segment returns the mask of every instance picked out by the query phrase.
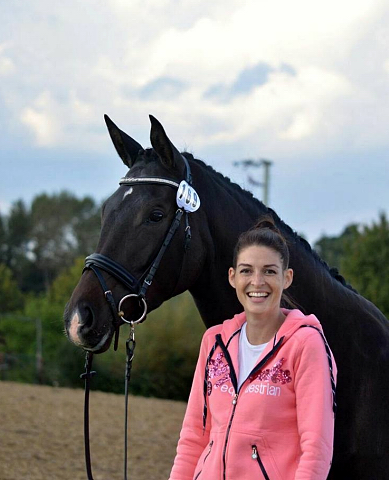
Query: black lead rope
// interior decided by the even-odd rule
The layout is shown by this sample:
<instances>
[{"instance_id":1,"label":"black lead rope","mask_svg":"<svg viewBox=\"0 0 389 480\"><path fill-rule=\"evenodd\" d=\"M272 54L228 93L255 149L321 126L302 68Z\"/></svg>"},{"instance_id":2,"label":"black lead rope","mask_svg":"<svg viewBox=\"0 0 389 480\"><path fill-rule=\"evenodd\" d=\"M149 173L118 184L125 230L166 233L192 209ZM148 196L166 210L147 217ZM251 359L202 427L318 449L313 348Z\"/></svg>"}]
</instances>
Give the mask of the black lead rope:
<instances>
[{"instance_id":1,"label":"black lead rope","mask_svg":"<svg viewBox=\"0 0 389 480\"><path fill-rule=\"evenodd\" d=\"M136 344L134 334L134 324L131 325L130 335L126 342L126 359L125 382L125 414L124 437L124 480L127 480L128 449L128 400L129 384L131 376L132 364Z\"/></svg>"},{"instance_id":2,"label":"black lead rope","mask_svg":"<svg viewBox=\"0 0 389 480\"><path fill-rule=\"evenodd\" d=\"M79 376L80 378L85 380L85 389L84 412L84 437L85 457L88 480L93 480L90 451L89 419L89 405L90 383L91 378L97 373L91 370L92 367L93 353L89 352L86 352L85 363L85 372Z\"/></svg>"},{"instance_id":3,"label":"black lead rope","mask_svg":"<svg viewBox=\"0 0 389 480\"><path fill-rule=\"evenodd\" d=\"M85 383L84 417L84 436L85 458L87 476L88 480L94 480L92 472L90 448L89 414L90 380L97 372L92 370L93 353L89 352L86 352L85 363L85 371L79 378L84 379ZM128 479L127 473L128 467L128 408L129 386L131 376L132 364L136 343L134 333L134 324L131 324L130 335L126 342L126 357L125 380L125 411L124 434L124 480Z\"/></svg>"}]
</instances>

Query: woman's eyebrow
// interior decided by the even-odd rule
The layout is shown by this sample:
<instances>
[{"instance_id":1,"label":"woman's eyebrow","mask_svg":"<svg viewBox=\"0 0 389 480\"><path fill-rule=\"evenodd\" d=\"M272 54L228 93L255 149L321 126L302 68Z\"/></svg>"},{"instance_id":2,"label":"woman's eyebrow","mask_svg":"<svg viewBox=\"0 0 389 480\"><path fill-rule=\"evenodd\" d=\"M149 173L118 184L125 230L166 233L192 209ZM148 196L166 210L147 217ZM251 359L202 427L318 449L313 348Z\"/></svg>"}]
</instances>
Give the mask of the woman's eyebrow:
<instances>
[{"instance_id":1,"label":"woman's eyebrow","mask_svg":"<svg viewBox=\"0 0 389 480\"><path fill-rule=\"evenodd\" d=\"M274 267L279 268L279 265L275 264L267 264L262 266L265 268ZM248 267L252 267L252 265L247 263L239 263L238 266L239 267L245 266Z\"/></svg>"}]
</instances>

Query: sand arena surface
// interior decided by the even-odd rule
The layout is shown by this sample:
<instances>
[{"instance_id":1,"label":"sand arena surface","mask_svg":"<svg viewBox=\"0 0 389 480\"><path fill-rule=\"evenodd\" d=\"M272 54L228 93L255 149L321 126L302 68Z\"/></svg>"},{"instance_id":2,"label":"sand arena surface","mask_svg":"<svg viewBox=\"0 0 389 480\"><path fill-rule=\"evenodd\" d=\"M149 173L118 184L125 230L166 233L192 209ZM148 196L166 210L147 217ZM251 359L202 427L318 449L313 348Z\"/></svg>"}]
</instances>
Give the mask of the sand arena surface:
<instances>
[{"instance_id":1,"label":"sand arena surface","mask_svg":"<svg viewBox=\"0 0 389 480\"><path fill-rule=\"evenodd\" d=\"M70 389L31 385L8 382L0 382L0 480L83 480L87 479L84 458L83 427L83 391ZM168 478L173 460L177 441L186 406L184 402L130 396L129 402L129 465L128 476L129 480L160 480ZM123 452L124 396L120 395L91 391L91 418L90 426L91 438L91 450L93 474L95 480L123 480Z\"/></svg>"}]
</instances>

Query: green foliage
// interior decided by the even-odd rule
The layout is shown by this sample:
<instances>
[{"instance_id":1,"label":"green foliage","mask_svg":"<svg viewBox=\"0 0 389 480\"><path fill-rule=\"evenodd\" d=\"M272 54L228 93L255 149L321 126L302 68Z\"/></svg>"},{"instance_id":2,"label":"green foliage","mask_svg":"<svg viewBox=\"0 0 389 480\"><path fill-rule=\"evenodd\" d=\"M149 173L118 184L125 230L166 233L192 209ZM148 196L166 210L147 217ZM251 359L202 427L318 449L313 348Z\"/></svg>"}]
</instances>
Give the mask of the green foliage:
<instances>
[{"instance_id":1,"label":"green foliage","mask_svg":"<svg viewBox=\"0 0 389 480\"><path fill-rule=\"evenodd\" d=\"M37 329L39 319L42 327L42 345L43 371L39 381L44 383L60 385L71 385L74 380L69 381L64 377L61 368L64 362L63 358L75 357L79 362L77 372L73 371L75 380L82 369L83 357L81 350L71 345L64 333L63 322L63 313L65 305L82 271L83 259L78 259L72 267L57 278L48 293L37 295L29 294L25 296L23 309L14 314L10 314L0 317L0 335L3 341L0 347L0 353L6 356L12 368L4 371L2 377L10 380L27 381L34 382L37 374L35 370L36 357L39 352Z\"/></svg>"},{"instance_id":2,"label":"green foliage","mask_svg":"<svg viewBox=\"0 0 389 480\"><path fill-rule=\"evenodd\" d=\"M16 280L15 280L11 270L5 265L0 263L0 314L9 312L19 310L23 308L23 297L18 287Z\"/></svg>"},{"instance_id":3,"label":"green foliage","mask_svg":"<svg viewBox=\"0 0 389 480\"><path fill-rule=\"evenodd\" d=\"M374 303L385 315L389 318L389 224L385 213L380 213L378 222L374 222L371 226L360 226L355 224L347 226L339 237L330 237L324 236L315 244L315 248L322 257L329 265L340 268L341 273L352 286L357 289L360 294Z\"/></svg>"},{"instance_id":4,"label":"green foliage","mask_svg":"<svg viewBox=\"0 0 389 480\"><path fill-rule=\"evenodd\" d=\"M5 223L5 219L1 213L0 211L0 263L6 263L7 257L6 247L7 243L7 237Z\"/></svg>"},{"instance_id":5,"label":"green foliage","mask_svg":"<svg viewBox=\"0 0 389 480\"><path fill-rule=\"evenodd\" d=\"M197 310L189 293L185 293L164 303L157 311L150 313L145 322L137 326L135 330L136 344L130 387L130 392L137 395L184 400L187 400L192 380L202 334L205 329ZM125 341L130 329L124 324L121 328L121 337L118 351L114 352L112 348L103 354L94 356L94 368L98 373L93 379L93 389L120 393L124 392L125 352ZM59 361L59 369L62 375L58 380L59 384L69 386L81 386L78 376L83 366L83 355L80 349L69 344L65 347L61 346Z\"/></svg>"},{"instance_id":6,"label":"green foliage","mask_svg":"<svg viewBox=\"0 0 389 480\"><path fill-rule=\"evenodd\" d=\"M190 294L186 293L167 302L156 311L149 314L147 320L136 328L136 353L134 359L130 389L132 393L147 396L153 396L165 398L187 399L197 358L199 346L204 327ZM94 358L94 367L99 373L93 380L93 387L97 389L122 393L124 382L125 354L125 339L129 330L126 324L121 329L121 340L118 352L111 350ZM41 312L42 318L51 310L49 318L60 317L69 298L81 275L84 260L80 258L54 281L47 295L45 312ZM58 352L58 376L55 381L62 385L80 386L79 374L83 367L83 352L65 340L66 344L61 341ZM52 332L53 338L56 332Z\"/></svg>"},{"instance_id":7,"label":"green foliage","mask_svg":"<svg viewBox=\"0 0 389 480\"><path fill-rule=\"evenodd\" d=\"M346 241L346 253L343 257L342 262L342 269L349 280L361 294L370 300L381 309L384 314L389 318L389 223L385 213L381 213L378 222L373 222L372 226L364 226L352 240Z\"/></svg>"},{"instance_id":8,"label":"green foliage","mask_svg":"<svg viewBox=\"0 0 389 480\"><path fill-rule=\"evenodd\" d=\"M81 276L84 266L84 257L79 257L74 261L73 265L66 269L55 279L50 288L47 294L50 303L60 306L62 313L69 299Z\"/></svg>"},{"instance_id":9,"label":"green foliage","mask_svg":"<svg viewBox=\"0 0 389 480\"><path fill-rule=\"evenodd\" d=\"M75 257L94 250L100 228L99 212L93 200L89 197L79 200L69 192L61 192L60 194L49 196L45 194L35 197L31 207L31 225L32 252L36 267L42 272L44 284L46 291L55 277L63 267L69 267L73 262Z\"/></svg>"},{"instance_id":10,"label":"green foliage","mask_svg":"<svg viewBox=\"0 0 389 480\"><path fill-rule=\"evenodd\" d=\"M135 328L136 346L130 386L130 392L138 395L183 400L187 400L197 359L199 347L202 335L205 329L192 299L189 293L185 293L166 302L156 311L149 314L147 320ZM124 388L125 354L125 341L130 329L125 324L121 328L121 339L117 353L111 349L103 354L94 357L94 368L98 373L93 379L93 389L122 393ZM63 375L58 381L61 385L80 386L78 377L83 365L82 357L71 346L61 350L60 363L60 370Z\"/></svg>"},{"instance_id":11,"label":"green foliage","mask_svg":"<svg viewBox=\"0 0 389 480\"><path fill-rule=\"evenodd\" d=\"M79 255L85 256L95 249L100 230L100 209L90 197L80 199L67 192L52 195L42 194L35 197L29 210L22 201L18 201L13 204L8 217L0 217L0 259L13 271L19 286L23 291L37 293L48 290L52 282L64 268L69 267Z\"/></svg>"},{"instance_id":12,"label":"green foliage","mask_svg":"<svg viewBox=\"0 0 389 480\"><path fill-rule=\"evenodd\" d=\"M187 400L198 355L201 338L205 329L198 312L190 295L187 291L186 293L167 302L156 311L151 313L146 322L136 328L137 350L133 368L132 391L138 395Z\"/></svg>"},{"instance_id":13,"label":"green foliage","mask_svg":"<svg viewBox=\"0 0 389 480\"><path fill-rule=\"evenodd\" d=\"M84 365L84 352L70 343L63 333L63 312L66 304L81 275L84 262L83 258L78 258L72 266L61 273L54 281L46 294L34 295L30 294L26 297L23 311L0 320L0 328L7 343L0 346L0 352L18 360L7 374L7 379L32 382L36 380L35 366L37 346L37 332L35 319L40 319L43 333L42 338L43 373L40 379L44 383L81 388L83 384L79 377ZM130 390L134 394L186 400L188 396L198 353L199 346L204 327L189 292L168 301L157 310L149 314L147 320L136 328L136 348ZM125 354L125 341L130 329L125 324L121 329L121 339L118 352L110 350L102 355L95 355L94 366L98 374L93 380L93 388L123 394L124 384Z\"/></svg>"},{"instance_id":14,"label":"green foliage","mask_svg":"<svg viewBox=\"0 0 389 480\"><path fill-rule=\"evenodd\" d=\"M325 235L318 240L315 244L315 249L321 257L323 259L332 267L340 268L341 266L342 259L347 252L347 245L352 243L358 234L358 225L352 224L345 228L340 236L334 236L330 237Z\"/></svg>"},{"instance_id":15,"label":"green foliage","mask_svg":"<svg viewBox=\"0 0 389 480\"><path fill-rule=\"evenodd\" d=\"M31 275L32 279L30 281L31 285L35 285L36 281L36 273L33 269L33 264L29 255L29 245L31 225L30 215L23 201L20 200L15 202L12 206L8 217L3 219L2 249L3 253L3 260L9 268L11 268L20 288L25 291L26 281Z\"/></svg>"}]
</instances>

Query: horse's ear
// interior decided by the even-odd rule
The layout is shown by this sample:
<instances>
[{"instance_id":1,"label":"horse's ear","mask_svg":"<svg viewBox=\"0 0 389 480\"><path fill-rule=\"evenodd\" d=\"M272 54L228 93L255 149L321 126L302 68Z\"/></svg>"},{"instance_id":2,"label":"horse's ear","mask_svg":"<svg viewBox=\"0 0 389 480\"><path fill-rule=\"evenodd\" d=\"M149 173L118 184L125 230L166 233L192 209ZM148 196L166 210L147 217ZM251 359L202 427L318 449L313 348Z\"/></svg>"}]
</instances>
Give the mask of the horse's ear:
<instances>
[{"instance_id":1,"label":"horse's ear","mask_svg":"<svg viewBox=\"0 0 389 480\"><path fill-rule=\"evenodd\" d=\"M143 150L142 146L125 133L118 128L107 115L103 115L111 138L117 152L124 164L131 168L138 155L140 150Z\"/></svg>"},{"instance_id":2,"label":"horse's ear","mask_svg":"<svg viewBox=\"0 0 389 480\"><path fill-rule=\"evenodd\" d=\"M183 162L181 154L178 150L169 139L165 132L163 127L157 119L151 115L149 115L151 123L151 129L150 136L151 144L154 150L158 155L165 166L170 169L177 167Z\"/></svg>"}]
</instances>

